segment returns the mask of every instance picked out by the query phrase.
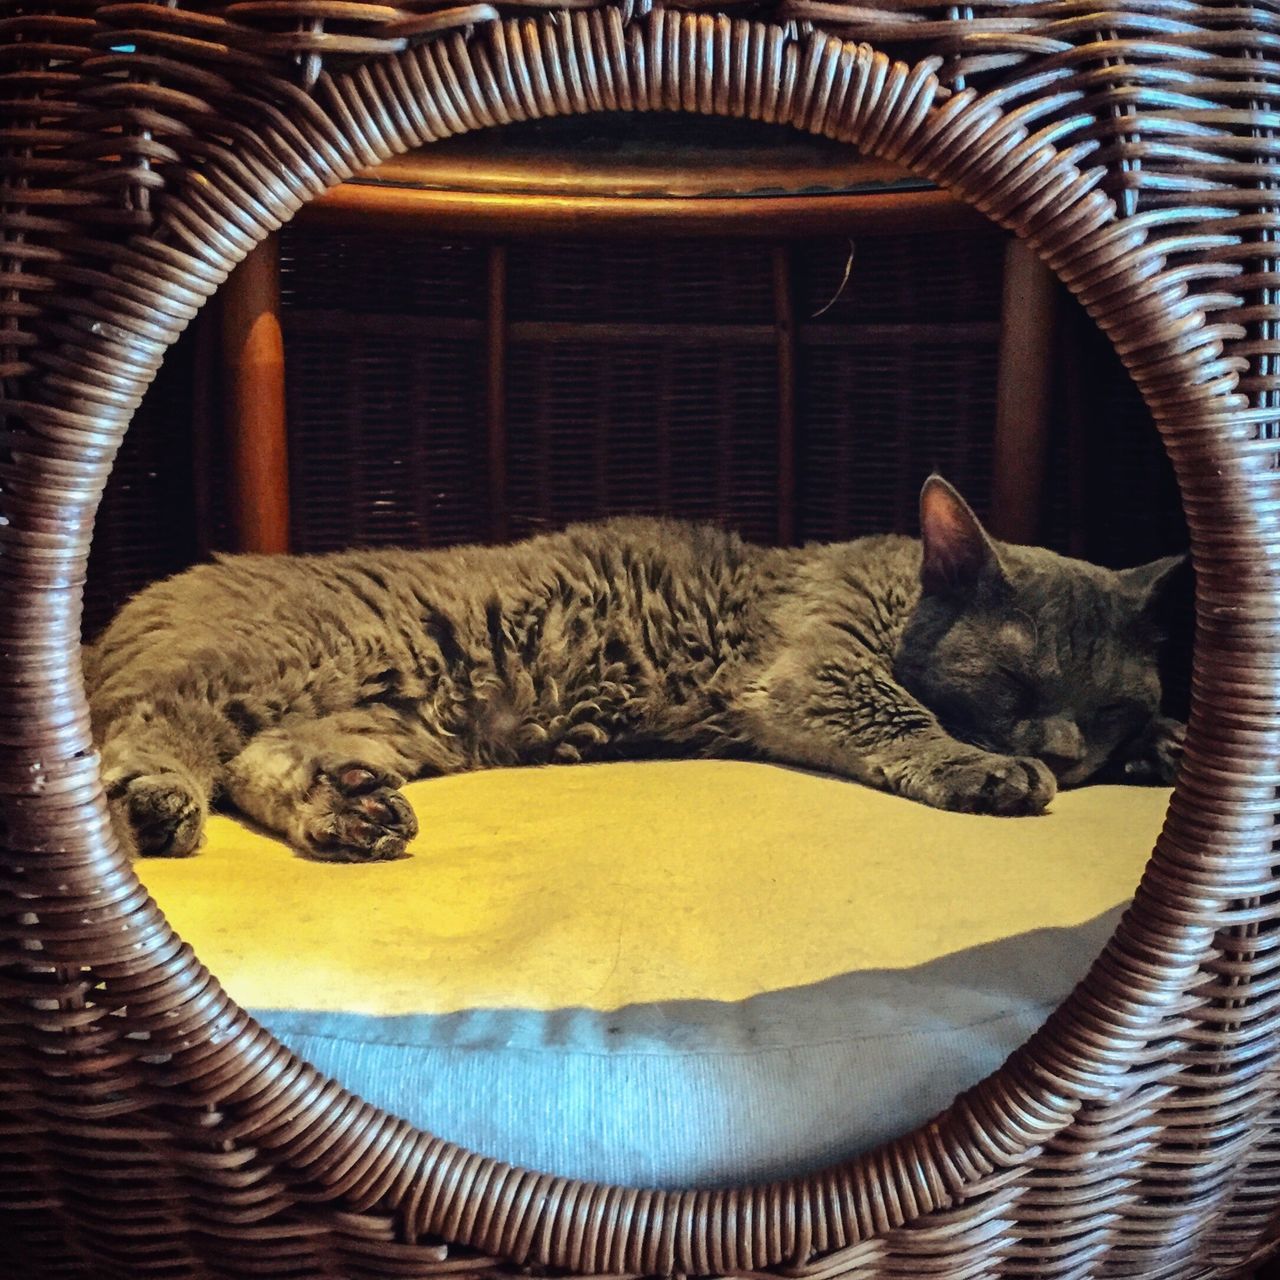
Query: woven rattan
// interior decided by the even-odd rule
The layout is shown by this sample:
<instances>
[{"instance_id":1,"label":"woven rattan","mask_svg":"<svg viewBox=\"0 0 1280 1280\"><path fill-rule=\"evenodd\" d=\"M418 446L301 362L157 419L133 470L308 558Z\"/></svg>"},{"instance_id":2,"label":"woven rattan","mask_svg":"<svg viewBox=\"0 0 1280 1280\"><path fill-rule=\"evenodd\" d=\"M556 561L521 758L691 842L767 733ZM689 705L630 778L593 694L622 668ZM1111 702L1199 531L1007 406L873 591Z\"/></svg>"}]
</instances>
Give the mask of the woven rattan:
<instances>
[{"instance_id":1,"label":"woven rattan","mask_svg":"<svg viewBox=\"0 0 1280 1280\"><path fill-rule=\"evenodd\" d=\"M1273 5L1151 0L1109 10L1071 0L931 7L802 0L720 14L580 4L573 11L316 0L168 3L10 0L0 18L0 372L5 380L0 448L0 948L0 1269L13 1276L424 1276L550 1268L575 1273L715 1274L769 1271L810 1277L1201 1276L1223 1274L1266 1252L1280 1230L1280 1118L1276 1117L1280 980L1274 864L1280 764L1280 489L1275 322L1277 15ZM942 182L1030 241L1111 337L1152 409L1176 467L1193 536L1199 584L1196 694L1185 765L1159 845L1124 923L1077 993L1009 1063L926 1128L839 1167L776 1185L683 1193L588 1185L497 1164L382 1114L321 1077L260 1031L168 928L112 842L89 736L77 648L78 603L95 507L124 428L168 345L249 248L320 190L392 154L444 135L544 114L656 108L758 117L841 138Z\"/></svg>"}]
</instances>

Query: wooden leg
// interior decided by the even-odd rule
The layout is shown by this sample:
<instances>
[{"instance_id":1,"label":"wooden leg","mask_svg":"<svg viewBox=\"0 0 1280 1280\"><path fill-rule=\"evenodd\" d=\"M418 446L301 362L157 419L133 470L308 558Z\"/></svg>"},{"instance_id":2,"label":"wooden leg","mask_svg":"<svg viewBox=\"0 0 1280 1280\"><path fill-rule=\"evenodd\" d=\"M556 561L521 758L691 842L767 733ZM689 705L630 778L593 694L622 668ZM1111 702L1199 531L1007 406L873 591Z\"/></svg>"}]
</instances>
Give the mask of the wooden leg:
<instances>
[{"instance_id":1,"label":"wooden leg","mask_svg":"<svg viewBox=\"0 0 1280 1280\"><path fill-rule=\"evenodd\" d=\"M994 449L993 488L989 526L997 538L1016 543L1037 542L1041 535L1041 507L1047 457L1054 320L1055 282L1051 273L1021 240L1013 240L1008 247L1005 258Z\"/></svg>"},{"instance_id":2,"label":"wooden leg","mask_svg":"<svg viewBox=\"0 0 1280 1280\"><path fill-rule=\"evenodd\" d=\"M797 384L796 361L796 334L791 263L789 245L783 244L772 249L772 269L775 327L777 335L778 405L778 500L777 539L782 546L793 545L796 540L796 410Z\"/></svg>"},{"instance_id":3,"label":"wooden leg","mask_svg":"<svg viewBox=\"0 0 1280 1280\"><path fill-rule=\"evenodd\" d=\"M280 317L279 249L277 236L271 234L234 270L223 289L222 339L229 452L232 471L232 534L237 550L281 554L289 550L289 487L285 400L284 356Z\"/></svg>"},{"instance_id":4,"label":"wooden leg","mask_svg":"<svg viewBox=\"0 0 1280 1280\"><path fill-rule=\"evenodd\" d=\"M491 542L504 543L509 537L509 520L507 488L506 373L507 323L506 290L506 246L495 243L489 250L486 325L486 378L486 423L488 466L488 493Z\"/></svg>"}]
</instances>

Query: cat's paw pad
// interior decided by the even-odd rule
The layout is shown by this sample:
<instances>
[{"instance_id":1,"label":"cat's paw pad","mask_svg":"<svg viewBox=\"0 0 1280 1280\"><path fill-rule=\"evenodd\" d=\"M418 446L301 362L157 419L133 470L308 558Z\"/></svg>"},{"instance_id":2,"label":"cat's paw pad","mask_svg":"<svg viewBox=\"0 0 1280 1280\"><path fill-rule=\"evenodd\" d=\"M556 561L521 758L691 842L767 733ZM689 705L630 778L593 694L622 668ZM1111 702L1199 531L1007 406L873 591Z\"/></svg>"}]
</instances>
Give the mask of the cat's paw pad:
<instances>
[{"instance_id":1,"label":"cat's paw pad","mask_svg":"<svg viewBox=\"0 0 1280 1280\"><path fill-rule=\"evenodd\" d=\"M1161 717L1156 719L1121 767L1121 777L1125 782L1148 785L1173 785L1182 759L1185 737L1185 725L1175 720Z\"/></svg>"},{"instance_id":2,"label":"cat's paw pad","mask_svg":"<svg viewBox=\"0 0 1280 1280\"><path fill-rule=\"evenodd\" d=\"M404 779L359 762L349 762L319 772L311 796L310 812L303 831L306 854L319 860L351 862L392 860L406 856L408 842L419 832L414 811L399 790Z\"/></svg>"},{"instance_id":3,"label":"cat's paw pad","mask_svg":"<svg viewBox=\"0 0 1280 1280\"><path fill-rule=\"evenodd\" d=\"M160 773L124 775L106 779L108 799L123 813L140 854L147 856L183 857L194 853L199 844L204 820L204 807L187 780L175 773Z\"/></svg>"},{"instance_id":4,"label":"cat's paw pad","mask_svg":"<svg viewBox=\"0 0 1280 1280\"><path fill-rule=\"evenodd\" d=\"M926 799L937 807L958 812L1005 816L1028 816L1041 813L1056 793L1056 782L1051 771L1041 761L1027 757L1009 757L982 752L946 764L934 771Z\"/></svg>"}]
</instances>

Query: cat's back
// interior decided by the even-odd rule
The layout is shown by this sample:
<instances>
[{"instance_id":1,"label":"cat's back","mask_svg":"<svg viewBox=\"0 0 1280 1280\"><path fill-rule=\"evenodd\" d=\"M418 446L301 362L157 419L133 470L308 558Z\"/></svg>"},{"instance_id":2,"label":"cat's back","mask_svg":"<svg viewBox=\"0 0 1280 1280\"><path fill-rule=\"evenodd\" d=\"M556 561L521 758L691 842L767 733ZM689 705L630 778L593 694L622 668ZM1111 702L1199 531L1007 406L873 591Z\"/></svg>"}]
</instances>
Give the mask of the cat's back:
<instances>
[{"instance_id":1,"label":"cat's back","mask_svg":"<svg viewBox=\"0 0 1280 1280\"><path fill-rule=\"evenodd\" d=\"M381 563L400 580L416 586L457 590L475 604L487 605L490 601L564 594L577 587L597 596L606 584L615 597L630 584L650 591L677 586L706 591L737 580L757 563L764 551L742 540L737 534L715 525L655 517L627 516L570 525L566 528L502 546L465 546L437 552L388 552Z\"/></svg>"},{"instance_id":2,"label":"cat's back","mask_svg":"<svg viewBox=\"0 0 1280 1280\"><path fill-rule=\"evenodd\" d=\"M653 517L627 516L598 522L571 525L562 536L574 552L606 568L621 563L641 563L683 578L717 578L733 575L757 563L764 553L762 548L745 541L736 533L714 524Z\"/></svg>"},{"instance_id":3,"label":"cat's back","mask_svg":"<svg viewBox=\"0 0 1280 1280\"><path fill-rule=\"evenodd\" d=\"M305 625L322 631L335 621L347 626L360 614L387 621L405 611L465 612L499 599L544 595L603 579L661 584L721 581L738 574L760 550L717 526L650 517L622 517L578 525L505 545L470 544L436 549L359 549L313 555L226 554L145 588L120 611L94 648L127 644L131 638L235 631L256 625Z\"/></svg>"}]
</instances>

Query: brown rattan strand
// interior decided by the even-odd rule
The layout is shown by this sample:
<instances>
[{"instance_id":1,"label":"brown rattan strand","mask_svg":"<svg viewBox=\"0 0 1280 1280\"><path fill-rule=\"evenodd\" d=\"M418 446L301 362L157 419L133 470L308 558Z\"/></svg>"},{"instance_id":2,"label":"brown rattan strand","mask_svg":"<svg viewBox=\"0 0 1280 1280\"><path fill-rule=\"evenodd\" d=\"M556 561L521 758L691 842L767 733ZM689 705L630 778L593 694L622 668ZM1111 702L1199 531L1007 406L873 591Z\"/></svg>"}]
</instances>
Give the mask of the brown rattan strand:
<instances>
[{"instance_id":1,"label":"brown rattan strand","mask_svg":"<svg viewBox=\"0 0 1280 1280\"><path fill-rule=\"evenodd\" d=\"M342 4L332 0L184 7L18 0L1 20L0 361L5 384L0 442L0 950L0 1228L9 1275L421 1276L547 1266L575 1273L1185 1277L1224 1274L1277 1241L1277 930L1273 861L1280 774L1277 411L1275 405L1272 9L1158 0L1106 12L1065 0L938 9L757 5L747 17L588 7L568 13ZM1009 1063L926 1128L839 1167L786 1183L715 1191L660 1192L587 1185L495 1164L380 1113L295 1059L239 1010L159 916L115 847L106 821L78 666L77 609L94 511L123 429L166 348L239 257L319 190L394 153L455 132L553 113L658 109L750 116L840 138L941 181L1028 240L1086 304L1121 353L1159 424L1182 485L1200 580L1196 689L1185 770L1134 907L1080 989ZM911 63L788 20L790 16L904 52Z\"/></svg>"}]
</instances>

